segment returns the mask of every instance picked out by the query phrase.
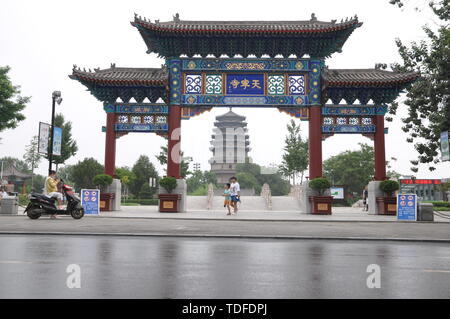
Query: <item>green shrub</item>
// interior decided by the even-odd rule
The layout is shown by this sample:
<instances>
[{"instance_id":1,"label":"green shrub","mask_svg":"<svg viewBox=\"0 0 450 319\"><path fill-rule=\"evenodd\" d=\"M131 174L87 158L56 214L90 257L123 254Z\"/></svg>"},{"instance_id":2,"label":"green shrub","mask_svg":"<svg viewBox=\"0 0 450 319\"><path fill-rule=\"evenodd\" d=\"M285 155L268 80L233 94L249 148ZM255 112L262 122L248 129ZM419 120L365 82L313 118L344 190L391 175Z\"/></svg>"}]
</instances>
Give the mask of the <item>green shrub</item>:
<instances>
[{"instance_id":1,"label":"green shrub","mask_svg":"<svg viewBox=\"0 0 450 319\"><path fill-rule=\"evenodd\" d=\"M96 186L100 187L101 190L103 190L113 182L113 178L109 175L105 174L99 174L95 176L94 177L92 181Z\"/></svg>"},{"instance_id":2,"label":"green shrub","mask_svg":"<svg viewBox=\"0 0 450 319\"><path fill-rule=\"evenodd\" d=\"M398 190L399 188L399 184L397 181L391 180L385 180L380 183L379 188L389 196L392 196L393 192Z\"/></svg>"},{"instance_id":3,"label":"green shrub","mask_svg":"<svg viewBox=\"0 0 450 319\"><path fill-rule=\"evenodd\" d=\"M204 196L208 194L208 186L206 185L202 185L189 194L189 195L196 196Z\"/></svg>"},{"instance_id":4,"label":"green shrub","mask_svg":"<svg viewBox=\"0 0 450 319\"><path fill-rule=\"evenodd\" d=\"M28 195L24 194L19 194L18 198L19 200L19 205L23 206L27 206L29 202Z\"/></svg>"},{"instance_id":5,"label":"green shrub","mask_svg":"<svg viewBox=\"0 0 450 319\"><path fill-rule=\"evenodd\" d=\"M168 193L171 193L177 186L177 182L176 178L172 177L163 177L159 182L160 186L164 188Z\"/></svg>"},{"instance_id":6,"label":"green shrub","mask_svg":"<svg viewBox=\"0 0 450 319\"><path fill-rule=\"evenodd\" d=\"M323 177L320 177L313 179L309 182L309 186L313 189L317 191L318 191L319 195L322 196L325 190L331 187L331 185L328 179Z\"/></svg>"},{"instance_id":7,"label":"green shrub","mask_svg":"<svg viewBox=\"0 0 450 319\"><path fill-rule=\"evenodd\" d=\"M122 204L124 204L124 206L140 205L147 206L154 206L159 204L159 203L158 199L129 199L127 200L122 200Z\"/></svg>"},{"instance_id":8,"label":"green shrub","mask_svg":"<svg viewBox=\"0 0 450 319\"><path fill-rule=\"evenodd\" d=\"M420 202L427 203L432 203L434 207L446 207L450 208L450 202L442 201L422 201Z\"/></svg>"}]
</instances>

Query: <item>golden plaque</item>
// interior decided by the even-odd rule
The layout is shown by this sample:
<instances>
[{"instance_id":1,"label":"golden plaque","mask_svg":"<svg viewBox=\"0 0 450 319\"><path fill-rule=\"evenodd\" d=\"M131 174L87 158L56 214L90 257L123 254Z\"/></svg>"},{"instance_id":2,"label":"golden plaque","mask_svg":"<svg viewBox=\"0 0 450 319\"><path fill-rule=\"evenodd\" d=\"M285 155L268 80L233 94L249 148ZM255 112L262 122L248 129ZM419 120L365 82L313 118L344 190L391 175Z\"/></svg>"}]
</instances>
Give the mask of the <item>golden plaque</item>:
<instances>
[{"instance_id":1,"label":"golden plaque","mask_svg":"<svg viewBox=\"0 0 450 319\"><path fill-rule=\"evenodd\" d=\"M174 208L173 201L164 201L163 204L163 208L166 209L172 209Z\"/></svg>"}]
</instances>

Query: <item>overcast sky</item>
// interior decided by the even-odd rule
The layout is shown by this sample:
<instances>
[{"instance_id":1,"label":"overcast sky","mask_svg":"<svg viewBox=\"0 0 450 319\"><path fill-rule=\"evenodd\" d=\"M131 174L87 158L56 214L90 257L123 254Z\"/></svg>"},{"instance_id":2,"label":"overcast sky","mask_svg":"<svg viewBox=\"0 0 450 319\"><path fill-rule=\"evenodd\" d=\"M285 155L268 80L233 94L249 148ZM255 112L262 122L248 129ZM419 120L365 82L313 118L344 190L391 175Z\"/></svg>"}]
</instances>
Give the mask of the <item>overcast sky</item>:
<instances>
[{"instance_id":1,"label":"overcast sky","mask_svg":"<svg viewBox=\"0 0 450 319\"><path fill-rule=\"evenodd\" d=\"M51 93L55 90L62 91L63 103L56 109L73 123L73 135L78 144L79 152L66 163L73 164L86 157L93 157L103 164L105 135L100 130L106 119L102 106L79 82L68 79L73 64L88 68L108 68L112 62L119 67L158 67L165 62L154 54L146 54L146 47L138 31L130 25L135 12L152 20L168 21L178 12L182 20L309 20L313 11L319 20L328 21L357 15L364 24L353 33L343 47L343 52L335 54L325 62L331 68L372 68L377 63L388 63L400 61L394 41L398 37L405 42L419 41L425 38L421 26L427 23L433 25L432 17L423 0L425 11L415 12L412 7L402 10L388 4L388 0L365 1L360 0L268 1L152 1L148 0L108 1L89 0L63 1L2 0L0 15L0 65L8 65L12 68L10 76L14 84L21 86L23 95L33 96L24 113L27 118L17 129L1 132L0 156L13 156L22 158L25 147L33 135L38 135L38 122L49 122L51 115ZM247 117L248 126L252 150L250 155L256 163L264 165L280 163L286 126L291 117L274 109L249 108L235 108L234 111ZM182 150L204 169L209 169L208 160L211 156L209 145L215 117L227 111L223 108L217 108L182 123ZM157 164L155 156L165 142L164 138L148 133L136 133L118 138L116 164L120 166L131 166L141 154L148 155L162 174L162 168ZM406 114L404 105L400 105L398 114L393 123L386 123L390 133L386 136L387 159L394 156L399 160L392 165L395 170L404 174L411 174L409 161L416 158L413 145L405 142L406 134L402 131L400 118ZM358 142L372 143L369 139L356 135L336 135L323 142L324 159L343 151L358 148ZM450 162L438 164L436 171L430 173L424 164L416 176L433 178L450 177ZM48 163L42 162L37 172L46 173ZM308 122L301 122L304 137L308 132Z\"/></svg>"}]
</instances>

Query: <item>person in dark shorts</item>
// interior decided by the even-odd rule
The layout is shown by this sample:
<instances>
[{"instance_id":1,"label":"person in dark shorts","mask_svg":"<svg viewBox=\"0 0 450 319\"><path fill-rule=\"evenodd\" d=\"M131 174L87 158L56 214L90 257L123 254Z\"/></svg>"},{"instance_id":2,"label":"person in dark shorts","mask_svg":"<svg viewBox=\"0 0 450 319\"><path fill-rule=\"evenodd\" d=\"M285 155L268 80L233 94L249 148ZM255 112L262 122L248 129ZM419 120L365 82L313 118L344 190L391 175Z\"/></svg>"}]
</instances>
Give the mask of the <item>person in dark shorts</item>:
<instances>
[{"instance_id":1,"label":"person in dark shorts","mask_svg":"<svg viewBox=\"0 0 450 319\"><path fill-rule=\"evenodd\" d=\"M234 176L230 178L230 189L231 201L231 205L233 208L233 215L237 214L238 209L237 204L240 200L240 186L238 182L236 176L235 178Z\"/></svg>"}]
</instances>

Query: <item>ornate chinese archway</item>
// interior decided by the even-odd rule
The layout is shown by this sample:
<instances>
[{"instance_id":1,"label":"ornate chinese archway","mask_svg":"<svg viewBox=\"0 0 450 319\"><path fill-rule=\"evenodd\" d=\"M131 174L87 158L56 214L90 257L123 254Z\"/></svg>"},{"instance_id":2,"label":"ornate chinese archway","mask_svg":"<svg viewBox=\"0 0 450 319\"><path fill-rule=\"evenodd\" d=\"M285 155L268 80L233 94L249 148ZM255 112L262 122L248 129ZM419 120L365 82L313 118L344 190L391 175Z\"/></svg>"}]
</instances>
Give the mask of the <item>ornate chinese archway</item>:
<instances>
[{"instance_id":1,"label":"ornate chinese archway","mask_svg":"<svg viewBox=\"0 0 450 319\"><path fill-rule=\"evenodd\" d=\"M168 153L176 156L168 156L167 175L180 178L180 135L181 119L187 119L218 106L276 107L281 111L302 119L309 120L310 178L322 176L322 140L333 134L362 134L374 140L375 154L375 180L386 179L385 158L385 139L384 116L387 110L387 104L392 102L404 88L419 76L415 73L400 73L379 69L329 69L325 64L325 59L335 52L340 52L345 42L353 31L362 25L356 17L338 23L318 21L314 15L307 21L182 21L177 14L173 20L168 22L150 21L137 16L131 24L137 28L148 48L147 53L153 52L166 59L166 65L161 68L119 68L113 65L108 69L89 71L75 67L70 78L78 80L87 87L96 98L103 102L107 114L105 160L105 172L113 177L115 161L115 138L131 132L151 132L168 137ZM257 56L253 58L236 58L236 56ZM301 58L278 58L294 55ZM159 99L165 103L156 103Z\"/></svg>"}]
</instances>

